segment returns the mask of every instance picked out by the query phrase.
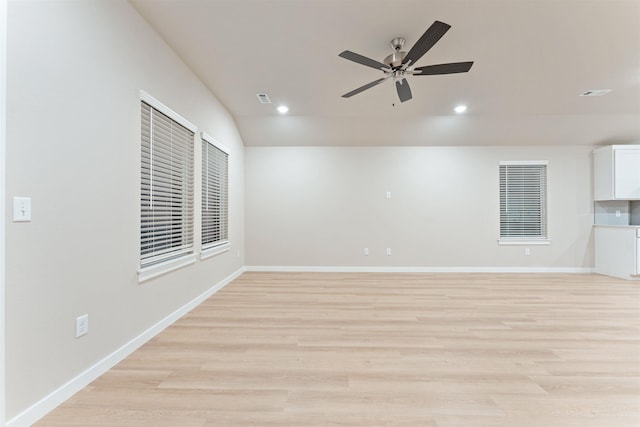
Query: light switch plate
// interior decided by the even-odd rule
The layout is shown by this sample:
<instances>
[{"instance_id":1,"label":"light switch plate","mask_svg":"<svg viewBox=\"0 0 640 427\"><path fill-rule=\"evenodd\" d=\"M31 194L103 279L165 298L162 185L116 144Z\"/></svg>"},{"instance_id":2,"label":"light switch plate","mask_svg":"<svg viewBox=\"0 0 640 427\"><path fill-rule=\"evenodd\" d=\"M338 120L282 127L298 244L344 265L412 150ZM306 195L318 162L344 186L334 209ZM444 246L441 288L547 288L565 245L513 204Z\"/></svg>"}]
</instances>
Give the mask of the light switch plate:
<instances>
[{"instance_id":1,"label":"light switch plate","mask_svg":"<svg viewBox=\"0 0 640 427\"><path fill-rule=\"evenodd\" d=\"M31 221L31 198L27 197L13 197L13 222L27 222Z\"/></svg>"}]
</instances>

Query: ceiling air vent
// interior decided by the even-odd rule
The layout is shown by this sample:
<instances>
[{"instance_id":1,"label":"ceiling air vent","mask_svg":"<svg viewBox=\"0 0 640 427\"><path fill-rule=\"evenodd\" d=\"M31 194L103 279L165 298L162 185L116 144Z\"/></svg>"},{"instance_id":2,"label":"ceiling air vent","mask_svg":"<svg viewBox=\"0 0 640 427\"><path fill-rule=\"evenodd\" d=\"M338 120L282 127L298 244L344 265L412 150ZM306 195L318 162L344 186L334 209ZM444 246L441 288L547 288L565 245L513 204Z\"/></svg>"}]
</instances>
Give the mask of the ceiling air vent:
<instances>
[{"instance_id":1,"label":"ceiling air vent","mask_svg":"<svg viewBox=\"0 0 640 427\"><path fill-rule=\"evenodd\" d=\"M267 94L262 93L258 93L257 96L259 100L260 103L265 104L270 104L271 102Z\"/></svg>"},{"instance_id":2,"label":"ceiling air vent","mask_svg":"<svg viewBox=\"0 0 640 427\"><path fill-rule=\"evenodd\" d=\"M597 96L602 96L612 91L613 90L588 90L580 94L580 96L588 96L592 97Z\"/></svg>"}]
</instances>

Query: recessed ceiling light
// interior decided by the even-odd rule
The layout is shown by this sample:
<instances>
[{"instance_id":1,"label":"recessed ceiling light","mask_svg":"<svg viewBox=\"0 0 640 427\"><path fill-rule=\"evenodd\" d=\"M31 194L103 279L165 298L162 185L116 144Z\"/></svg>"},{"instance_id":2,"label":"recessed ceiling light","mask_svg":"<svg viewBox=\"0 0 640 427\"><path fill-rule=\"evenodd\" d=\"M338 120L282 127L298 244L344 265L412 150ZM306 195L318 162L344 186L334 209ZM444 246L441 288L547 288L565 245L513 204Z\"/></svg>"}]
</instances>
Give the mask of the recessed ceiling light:
<instances>
[{"instance_id":1,"label":"recessed ceiling light","mask_svg":"<svg viewBox=\"0 0 640 427\"><path fill-rule=\"evenodd\" d=\"M467 106L465 105L459 105L454 108L454 111L459 114L463 113L467 110Z\"/></svg>"},{"instance_id":2,"label":"recessed ceiling light","mask_svg":"<svg viewBox=\"0 0 640 427\"><path fill-rule=\"evenodd\" d=\"M289 110L290 109L286 106L282 105L277 107L278 112L282 114L286 114Z\"/></svg>"}]
</instances>

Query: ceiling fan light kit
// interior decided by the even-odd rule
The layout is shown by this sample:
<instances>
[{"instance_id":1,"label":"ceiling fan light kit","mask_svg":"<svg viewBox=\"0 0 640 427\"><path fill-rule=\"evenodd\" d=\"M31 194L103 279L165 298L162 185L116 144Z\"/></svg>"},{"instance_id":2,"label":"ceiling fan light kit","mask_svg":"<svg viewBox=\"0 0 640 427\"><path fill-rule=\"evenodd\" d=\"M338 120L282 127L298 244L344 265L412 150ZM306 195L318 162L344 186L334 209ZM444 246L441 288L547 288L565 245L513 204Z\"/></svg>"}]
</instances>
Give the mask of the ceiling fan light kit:
<instances>
[{"instance_id":1,"label":"ceiling fan light kit","mask_svg":"<svg viewBox=\"0 0 640 427\"><path fill-rule=\"evenodd\" d=\"M451 27L447 24L436 20L424 33L408 52L401 51L406 40L401 37L396 37L389 43L394 52L386 57L382 63L353 52L346 50L338 55L341 57L366 66L380 70L384 73L384 77L374 81L342 95L345 98L349 98L381 83L389 78L393 77L399 99L403 102L412 99L412 93L405 76L412 75L416 76L423 75L438 75L468 72L473 64L473 61L432 65L420 67L414 65L426 52L432 48Z\"/></svg>"}]
</instances>

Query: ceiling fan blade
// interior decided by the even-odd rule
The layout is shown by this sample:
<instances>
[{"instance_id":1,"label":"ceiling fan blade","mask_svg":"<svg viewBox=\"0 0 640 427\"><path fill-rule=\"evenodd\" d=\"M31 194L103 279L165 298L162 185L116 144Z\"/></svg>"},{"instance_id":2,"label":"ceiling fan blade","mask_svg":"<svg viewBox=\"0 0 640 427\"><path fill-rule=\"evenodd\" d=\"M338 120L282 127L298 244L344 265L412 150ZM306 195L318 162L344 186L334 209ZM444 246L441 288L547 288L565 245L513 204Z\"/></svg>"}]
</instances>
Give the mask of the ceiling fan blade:
<instances>
[{"instance_id":1,"label":"ceiling fan blade","mask_svg":"<svg viewBox=\"0 0 640 427\"><path fill-rule=\"evenodd\" d=\"M348 98L364 91L381 83L390 77L391 76L387 76L369 83L363 86L349 92L341 96L344 98Z\"/></svg>"},{"instance_id":2,"label":"ceiling fan blade","mask_svg":"<svg viewBox=\"0 0 640 427\"><path fill-rule=\"evenodd\" d=\"M450 63L433 65L418 67L413 70L413 75L435 75L448 74L461 73L468 72L473 64L473 60L469 62Z\"/></svg>"},{"instance_id":3,"label":"ceiling fan blade","mask_svg":"<svg viewBox=\"0 0 640 427\"><path fill-rule=\"evenodd\" d=\"M406 79L404 78L401 80L396 81L396 87L398 95L402 103L409 100L412 99L412 96L410 88L408 83Z\"/></svg>"},{"instance_id":4,"label":"ceiling fan blade","mask_svg":"<svg viewBox=\"0 0 640 427\"><path fill-rule=\"evenodd\" d=\"M450 25L436 20L425 32L409 51L404 59L402 63L405 64L409 63L414 64L429 50L435 45L438 41L451 27Z\"/></svg>"},{"instance_id":5,"label":"ceiling fan blade","mask_svg":"<svg viewBox=\"0 0 640 427\"><path fill-rule=\"evenodd\" d=\"M374 60L363 56L359 54L346 50L339 54L340 58L341 57L363 65L371 67L380 70L380 69L385 70L391 70L388 66L383 63Z\"/></svg>"}]
</instances>

